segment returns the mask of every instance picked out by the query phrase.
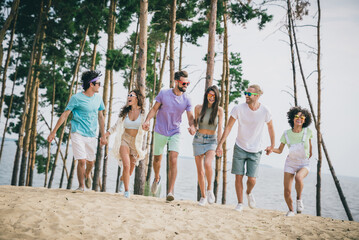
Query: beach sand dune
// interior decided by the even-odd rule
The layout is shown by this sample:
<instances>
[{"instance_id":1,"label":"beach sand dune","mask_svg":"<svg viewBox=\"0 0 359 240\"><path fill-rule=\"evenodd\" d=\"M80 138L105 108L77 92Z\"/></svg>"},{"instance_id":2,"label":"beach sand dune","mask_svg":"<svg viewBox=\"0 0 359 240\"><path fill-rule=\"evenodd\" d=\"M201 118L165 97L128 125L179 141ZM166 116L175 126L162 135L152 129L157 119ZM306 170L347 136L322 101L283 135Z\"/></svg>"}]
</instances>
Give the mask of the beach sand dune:
<instances>
[{"instance_id":1,"label":"beach sand dune","mask_svg":"<svg viewBox=\"0 0 359 240\"><path fill-rule=\"evenodd\" d=\"M359 239L359 223L312 216L303 214L287 218L284 212L259 209L252 209L246 208L240 213L233 210L234 206L228 206L216 204L203 207L198 206L196 202L182 200L166 203L164 199L132 195L130 199L125 199L121 194L105 193L90 191L79 193L68 190L24 187L0 186L0 239Z\"/></svg>"}]
</instances>

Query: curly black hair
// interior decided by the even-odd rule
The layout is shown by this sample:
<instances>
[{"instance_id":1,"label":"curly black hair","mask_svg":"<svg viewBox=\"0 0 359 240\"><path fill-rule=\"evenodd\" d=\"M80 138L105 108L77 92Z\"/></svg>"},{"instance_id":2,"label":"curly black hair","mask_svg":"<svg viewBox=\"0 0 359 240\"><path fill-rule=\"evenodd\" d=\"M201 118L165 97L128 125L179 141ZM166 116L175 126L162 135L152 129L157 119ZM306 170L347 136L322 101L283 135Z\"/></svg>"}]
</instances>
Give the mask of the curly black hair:
<instances>
[{"instance_id":1,"label":"curly black hair","mask_svg":"<svg viewBox=\"0 0 359 240\"><path fill-rule=\"evenodd\" d=\"M287 112L287 116L288 122L293 129L294 125L294 119L295 115L297 115L300 111L305 117L305 121L302 126L304 128L308 127L311 123L312 122L312 118L310 113L307 109L300 107L293 107Z\"/></svg>"},{"instance_id":2,"label":"curly black hair","mask_svg":"<svg viewBox=\"0 0 359 240\"><path fill-rule=\"evenodd\" d=\"M143 111L144 113L144 107L145 97L144 97L139 89L135 89L130 92L131 93L135 93L137 97L138 103L137 103L140 108L142 114ZM127 105L123 106L120 112L119 117L124 119L128 113L129 113L132 108L132 107L126 104Z\"/></svg>"},{"instance_id":3,"label":"curly black hair","mask_svg":"<svg viewBox=\"0 0 359 240\"><path fill-rule=\"evenodd\" d=\"M101 72L100 71L90 70L91 71L87 71L83 73L81 78L82 82L83 89L86 91L90 86L90 81L96 78L97 77L101 76ZM92 84L94 84L93 82Z\"/></svg>"}]
</instances>

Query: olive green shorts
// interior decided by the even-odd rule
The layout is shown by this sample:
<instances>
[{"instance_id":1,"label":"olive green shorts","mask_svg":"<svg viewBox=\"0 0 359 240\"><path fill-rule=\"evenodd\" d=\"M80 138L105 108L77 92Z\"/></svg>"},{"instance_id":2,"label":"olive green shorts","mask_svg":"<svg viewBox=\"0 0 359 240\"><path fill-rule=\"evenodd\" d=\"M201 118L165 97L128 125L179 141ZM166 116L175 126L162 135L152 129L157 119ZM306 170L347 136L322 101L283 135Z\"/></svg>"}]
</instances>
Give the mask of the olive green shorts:
<instances>
[{"instance_id":1,"label":"olive green shorts","mask_svg":"<svg viewBox=\"0 0 359 240\"><path fill-rule=\"evenodd\" d=\"M232 174L239 175L246 175L250 177L258 177L258 167L260 162L261 154L262 156L262 151L255 153L248 152L244 150L235 144L233 153L232 168ZM245 164L246 166L246 173L245 170Z\"/></svg>"}]
</instances>

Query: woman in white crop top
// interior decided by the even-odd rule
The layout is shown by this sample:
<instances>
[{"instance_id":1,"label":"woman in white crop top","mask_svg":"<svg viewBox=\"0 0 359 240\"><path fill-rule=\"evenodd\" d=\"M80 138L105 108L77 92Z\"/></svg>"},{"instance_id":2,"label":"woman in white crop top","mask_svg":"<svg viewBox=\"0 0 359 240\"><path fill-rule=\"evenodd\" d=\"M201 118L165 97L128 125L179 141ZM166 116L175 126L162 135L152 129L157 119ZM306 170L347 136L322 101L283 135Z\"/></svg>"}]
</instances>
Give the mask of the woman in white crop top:
<instances>
[{"instance_id":1,"label":"woman in white crop top","mask_svg":"<svg viewBox=\"0 0 359 240\"><path fill-rule=\"evenodd\" d=\"M212 167L212 163L215 156L215 152L217 145L217 140L221 139L222 134L223 114L223 108L219 106L219 91L216 85L208 87L204 95L203 104L195 106L195 124L197 131L193 140L193 150L197 168L198 182L201 192L201 198L198 205L204 206L208 200L211 205L216 200L212 188L212 178L213 174ZM207 191L205 191L205 176L207 179Z\"/></svg>"},{"instance_id":2,"label":"woman in white crop top","mask_svg":"<svg viewBox=\"0 0 359 240\"><path fill-rule=\"evenodd\" d=\"M144 138L145 136L145 132L141 127L145 119L146 115L143 104L145 99L139 90L136 89L131 91L128 95L127 99L127 103L122 109L119 115L117 122L106 132L105 136L106 138L116 131L116 136L115 141L110 153L110 156L118 160L120 166L123 167L123 173L120 180L120 191L122 191L123 184L125 189L124 195L126 198L130 198L129 187L129 180L136 165L138 165L139 161L145 159L146 150Z\"/></svg>"}]
</instances>

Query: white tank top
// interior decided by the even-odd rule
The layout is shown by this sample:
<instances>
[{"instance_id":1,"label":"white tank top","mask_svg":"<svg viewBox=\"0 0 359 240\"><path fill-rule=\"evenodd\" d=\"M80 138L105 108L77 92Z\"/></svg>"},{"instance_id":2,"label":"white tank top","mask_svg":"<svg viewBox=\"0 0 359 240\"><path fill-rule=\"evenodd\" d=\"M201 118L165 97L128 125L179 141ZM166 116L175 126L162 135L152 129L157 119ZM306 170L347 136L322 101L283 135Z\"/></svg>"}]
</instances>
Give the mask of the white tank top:
<instances>
[{"instance_id":1,"label":"white tank top","mask_svg":"<svg viewBox=\"0 0 359 240\"><path fill-rule=\"evenodd\" d=\"M139 129L139 128L141 124L141 114L139 114L138 118L136 120L132 121L129 118L127 113L125 120L124 121L124 128L127 129Z\"/></svg>"}]
</instances>

